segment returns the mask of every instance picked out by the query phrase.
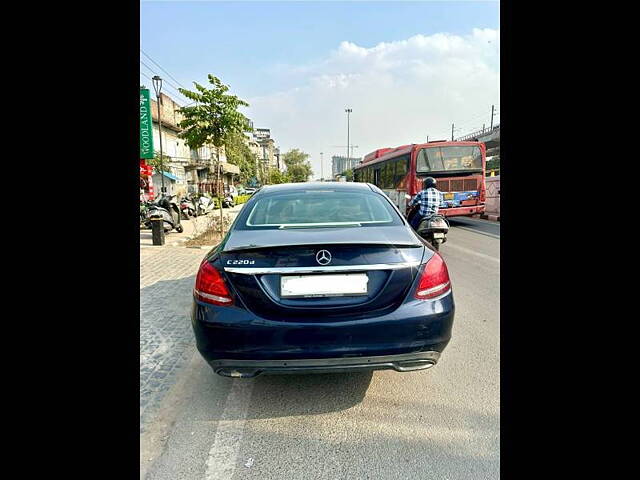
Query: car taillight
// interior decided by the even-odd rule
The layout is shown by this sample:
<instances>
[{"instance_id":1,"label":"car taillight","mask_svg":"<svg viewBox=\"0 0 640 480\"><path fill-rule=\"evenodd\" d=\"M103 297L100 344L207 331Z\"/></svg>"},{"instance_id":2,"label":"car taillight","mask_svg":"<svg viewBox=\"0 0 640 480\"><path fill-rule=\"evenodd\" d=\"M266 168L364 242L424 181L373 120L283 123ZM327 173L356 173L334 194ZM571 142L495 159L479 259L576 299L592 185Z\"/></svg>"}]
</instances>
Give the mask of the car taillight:
<instances>
[{"instance_id":1,"label":"car taillight","mask_svg":"<svg viewBox=\"0 0 640 480\"><path fill-rule=\"evenodd\" d=\"M206 259L201 265L196 278L194 294L199 301L217 305L231 305L233 302L229 291L220 273Z\"/></svg>"},{"instance_id":2,"label":"car taillight","mask_svg":"<svg viewBox=\"0 0 640 480\"><path fill-rule=\"evenodd\" d=\"M415 298L423 300L433 298L442 295L452 288L447 268L442 258L437 252L433 256L425 265L415 294Z\"/></svg>"}]
</instances>

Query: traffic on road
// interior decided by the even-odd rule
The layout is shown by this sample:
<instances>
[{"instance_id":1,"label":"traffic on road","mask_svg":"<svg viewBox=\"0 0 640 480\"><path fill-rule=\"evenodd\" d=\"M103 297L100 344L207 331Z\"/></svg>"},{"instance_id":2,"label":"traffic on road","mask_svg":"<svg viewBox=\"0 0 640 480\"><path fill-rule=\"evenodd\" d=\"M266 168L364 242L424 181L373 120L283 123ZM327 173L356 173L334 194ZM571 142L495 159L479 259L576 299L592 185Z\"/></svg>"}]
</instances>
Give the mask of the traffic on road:
<instances>
[{"instance_id":1,"label":"traffic on road","mask_svg":"<svg viewBox=\"0 0 640 480\"><path fill-rule=\"evenodd\" d=\"M384 227L325 227L323 234L317 227L279 228L297 222L293 216L283 222L284 209L277 211L278 221L265 228L268 212L250 208L260 201L286 196L287 186L265 187L241 210L222 250L203 254L201 250L173 247L145 251L149 271L142 296L158 295L163 288L170 293L164 310L181 313L168 324L151 306L143 312L147 329L155 323L174 340L162 343L167 349L155 372L168 371L141 420L141 475L147 479L204 478L434 478L499 478L499 375L500 353L499 302L500 224L475 218L452 218L447 240L438 253L422 240L421 247L408 246L409 233L385 236L400 251L372 252L380 248L371 232ZM408 346L413 331L416 351L438 337L428 318L444 303L415 298L418 274L397 310L417 308L423 312L405 317L365 308L360 312L352 306L330 306L325 319L316 305L309 311L293 306L294 315L285 315L286 303L331 302L331 297L281 296L283 271L271 272L270 268L310 268L316 272L331 254L331 265L356 265L415 260L403 250L422 250L428 259L441 258L447 270L452 289L441 298L455 300L455 321L448 326L446 348L434 368L399 373L392 364L352 371L310 373L319 358L342 358L352 367L372 348L398 358L398 349ZM211 258L228 291L208 287L223 305L198 300L197 277ZM177 255L177 249L190 267L159 277L157 264ZM311 196L334 186L333 191L369 188L367 195L381 195L366 185L327 183L307 186ZM348 231L355 242L366 242L356 250L332 238L333 234ZM298 243L304 234L319 244L305 253ZM324 295L342 287L336 282L314 286ZM209 322L220 335L193 332ZM401 270L363 270L367 274L396 273ZM291 286L285 281L286 294L309 285ZM313 275L306 271L289 275L298 278ZM154 384L154 369L149 370L149 384ZM258 234L263 227L276 236ZM343 303L350 297L333 297ZM364 297L354 296L350 300L360 302ZM284 241L291 232L296 239ZM392 302L398 297L383 295ZM283 254L272 254L280 247ZM354 318L345 317L346 309Z\"/></svg>"}]
</instances>

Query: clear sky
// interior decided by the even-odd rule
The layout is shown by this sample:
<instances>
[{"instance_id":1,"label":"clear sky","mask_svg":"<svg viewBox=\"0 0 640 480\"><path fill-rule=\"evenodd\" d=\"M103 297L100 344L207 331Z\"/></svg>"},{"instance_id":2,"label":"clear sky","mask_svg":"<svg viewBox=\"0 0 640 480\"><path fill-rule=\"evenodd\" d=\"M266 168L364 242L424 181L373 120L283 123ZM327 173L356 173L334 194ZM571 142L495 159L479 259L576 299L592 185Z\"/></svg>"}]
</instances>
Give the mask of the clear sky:
<instances>
[{"instance_id":1,"label":"clear sky","mask_svg":"<svg viewBox=\"0 0 640 480\"><path fill-rule=\"evenodd\" d=\"M451 135L451 123L457 123L456 136L490 121L491 104L499 105L499 2L460 2L269 2L217 2L142 1L141 6L141 49L173 76L175 81L141 52L141 72L150 77L157 73L175 86L191 87L193 80L203 83L210 72L232 87L230 91L251 103L244 113L260 128L271 128L272 136L283 151L297 147L309 153L317 176L320 172L319 152L324 151L326 173L332 154L344 154L345 149L332 146L346 144L346 107L351 107L351 135L355 156L361 156L376 148L422 141ZM140 82L150 87L150 80L141 74ZM166 93L180 101L168 84Z\"/></svg>"}]
</instances>

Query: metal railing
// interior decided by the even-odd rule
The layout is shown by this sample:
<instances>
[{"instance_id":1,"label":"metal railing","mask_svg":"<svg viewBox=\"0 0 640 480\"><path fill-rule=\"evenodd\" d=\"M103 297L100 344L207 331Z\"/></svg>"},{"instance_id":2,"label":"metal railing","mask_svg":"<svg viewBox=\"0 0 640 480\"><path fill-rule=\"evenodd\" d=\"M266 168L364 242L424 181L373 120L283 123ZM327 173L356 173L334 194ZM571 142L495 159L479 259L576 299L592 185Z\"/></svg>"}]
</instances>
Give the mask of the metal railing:
<instances>
[{"instance_id":1,"label":"metal railing","mask_svg":"<svg viewBox=\"0 0 640 480\"><path fill-rule=\"evenodd\" d=\"M493 126L493 128L489 129L484 129L456 138L455 141L463 141L468 140L482 136L488 135L500 129L500 124Z\"/></svg>"}]
</instances>

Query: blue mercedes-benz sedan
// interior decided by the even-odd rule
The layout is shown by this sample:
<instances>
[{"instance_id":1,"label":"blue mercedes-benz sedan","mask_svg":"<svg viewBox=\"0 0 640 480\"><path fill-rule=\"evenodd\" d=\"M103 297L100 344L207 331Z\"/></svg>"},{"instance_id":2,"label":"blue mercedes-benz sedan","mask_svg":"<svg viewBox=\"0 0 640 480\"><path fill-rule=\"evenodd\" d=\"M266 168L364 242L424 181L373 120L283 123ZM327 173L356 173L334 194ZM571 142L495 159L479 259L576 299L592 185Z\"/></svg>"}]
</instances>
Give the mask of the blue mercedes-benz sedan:
<instances>
[{"instance_id":1,"label":"blue mercedes-benz sedan","mask_svg":"<svg viewBox=\"0 0 640 480\"><path fill-rule=\"evenodd\" d=\"M264 373L293 373L391 369L402 372L426 369L436 364L451 337L454 309L452 288L447 268L441 256L416 234L396 207L382 191L372 184L330 182L285 184L263 187L255 193L240 212L222 242L208 253L200 266L195 282L192 321L198 350L217 374L233 377L252 377Z\"/></svg>"}]
</instances>

